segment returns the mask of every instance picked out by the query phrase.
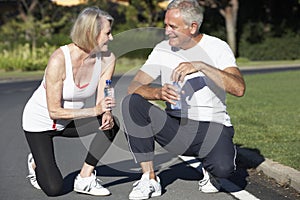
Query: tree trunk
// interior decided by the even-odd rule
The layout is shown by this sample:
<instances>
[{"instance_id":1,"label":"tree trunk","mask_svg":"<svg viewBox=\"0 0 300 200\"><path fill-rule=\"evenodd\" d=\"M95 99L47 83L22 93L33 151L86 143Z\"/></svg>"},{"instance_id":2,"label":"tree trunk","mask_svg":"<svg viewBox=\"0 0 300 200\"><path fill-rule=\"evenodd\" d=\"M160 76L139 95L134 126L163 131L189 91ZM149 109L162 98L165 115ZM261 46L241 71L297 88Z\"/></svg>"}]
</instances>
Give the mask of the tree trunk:
<instances>
[{"instance_id":1,"label":"tree trunk","mask_svg":"<svg viewBox=\"0 0 300 200\"><path fill-rule=\"evenodd\" d=\"M230 0L228 5L222 10L220 10L221 15L222 14L225 19L226 28L227 36L227 41L232 50L235 56L236 54L237 45L236 42L236 30L237 22L238 4L238 0Z\"/></svg>"}]
</instances>

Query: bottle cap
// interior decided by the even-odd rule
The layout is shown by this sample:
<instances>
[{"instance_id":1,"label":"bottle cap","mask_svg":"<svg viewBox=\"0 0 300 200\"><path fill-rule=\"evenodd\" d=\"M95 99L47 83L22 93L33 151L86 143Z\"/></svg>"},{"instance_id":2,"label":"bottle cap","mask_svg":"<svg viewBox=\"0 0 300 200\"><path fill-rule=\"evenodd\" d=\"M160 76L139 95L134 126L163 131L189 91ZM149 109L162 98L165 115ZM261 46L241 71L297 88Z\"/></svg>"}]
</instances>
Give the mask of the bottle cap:
<instances>
[{"instance_id":1,"label":"bottle cap","mask_svg":"<svg viewBox=\"0 0 300 200\"><path fill-rule=\"evenodd\" d=\"M110 80L106 80L106 84L108 85L111 84L112 81Z\"/></svg>"}]
</instances>

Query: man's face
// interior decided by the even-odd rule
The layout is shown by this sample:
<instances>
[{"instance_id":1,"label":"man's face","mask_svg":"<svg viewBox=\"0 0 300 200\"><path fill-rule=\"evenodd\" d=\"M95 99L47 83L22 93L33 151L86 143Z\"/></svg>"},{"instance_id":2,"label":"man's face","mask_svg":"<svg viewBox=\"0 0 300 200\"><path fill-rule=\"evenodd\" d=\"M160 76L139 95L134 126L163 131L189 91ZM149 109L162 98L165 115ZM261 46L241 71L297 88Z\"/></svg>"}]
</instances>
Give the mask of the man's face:
<instances>
[{"instance_id":1,"label":"man's face","mask_svg":"<svg viewBox=\"0 0 300 200\"><path fill-rule=\"evenodd\" d=\"M189 26L184 22L181 14L179 10L177 9L171 9L166 12L164 23L165 23L165 33L169 38L169 44L174 47L185 49L188 48L189 44L191 41L192 35L190 31L191 30Z\"/></svg>"}]
</instances>

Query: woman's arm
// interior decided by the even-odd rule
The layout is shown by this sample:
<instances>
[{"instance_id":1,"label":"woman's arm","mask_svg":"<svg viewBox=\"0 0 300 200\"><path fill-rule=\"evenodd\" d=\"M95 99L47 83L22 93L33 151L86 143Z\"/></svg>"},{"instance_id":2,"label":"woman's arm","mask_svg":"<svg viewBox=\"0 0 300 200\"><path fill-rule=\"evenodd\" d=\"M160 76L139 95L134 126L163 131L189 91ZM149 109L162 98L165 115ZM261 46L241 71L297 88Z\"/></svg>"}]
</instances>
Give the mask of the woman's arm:
<instances>
[{"instance_id":1,"label":"woman's arm","mask_svg":"<svg viewBox=\"0 0 300 200\"><path fill-rule=\"evenodd\" d=\"M97 106L102 100L106 101L110 100L109 107L114 107L115 105L115 99L107 98L109 97L104 98L104 88L106 84L106 80L111 80L115 69L115 65L116 61L114 54L108 51L109 52L104 52L102 55L102 71L98 86L98 90L96 104ZM101 130L108 130L112 128L113 128L114 124L113 120L113 116L110 109L105 111L102 117L102 123L100 127L98 128Z\"/></svg>"},{"instance_id":2,"label":"woman's arm","mask_svg":"<svg viewBox=\"0 0 300 200\"><path fill-rule=\"evenodd\" d=\"M99 103L104 97L104 88L106 84L106 80L111 80L115 69L115 65L116 61L114 54L108 51L109 52L103 52L102 55L102 71L100 79L98 85L98 90L96 104L100 104Z\"/></svg>"}]
</instances>

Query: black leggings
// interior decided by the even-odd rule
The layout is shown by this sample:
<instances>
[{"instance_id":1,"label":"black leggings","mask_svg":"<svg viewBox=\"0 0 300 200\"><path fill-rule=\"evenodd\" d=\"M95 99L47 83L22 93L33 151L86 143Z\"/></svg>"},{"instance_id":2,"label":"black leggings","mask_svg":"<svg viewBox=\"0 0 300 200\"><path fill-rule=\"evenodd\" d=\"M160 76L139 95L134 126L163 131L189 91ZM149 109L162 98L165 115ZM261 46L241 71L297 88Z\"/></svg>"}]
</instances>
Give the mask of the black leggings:
<instances>
[{"instance_id":1,"label":"black leggings","mask_svg":"<svg viewBox=\"0 0 300 200\"><path fill-rule=\"evenodd\" d=\"M109 147L114 138L118 132L119 128L115 119L115 126L110 130L101 132L98 128L102 125L101 124L102 115L97 117L74 120L69 123L64 130L58 131L30 132L24 131L26 138L35 161L36 167L35 171L36 173L37 181L43 191L49 196L57 196L61 194L63 190L63 178L61 173L56 163L55 158L53 144L53 137L59 136L64 137L80 137L88 135L97 132L94 137L90 145L85 161L88 165L96 166L98 162L103 155Z\"/></svg>"}]
</instances>

